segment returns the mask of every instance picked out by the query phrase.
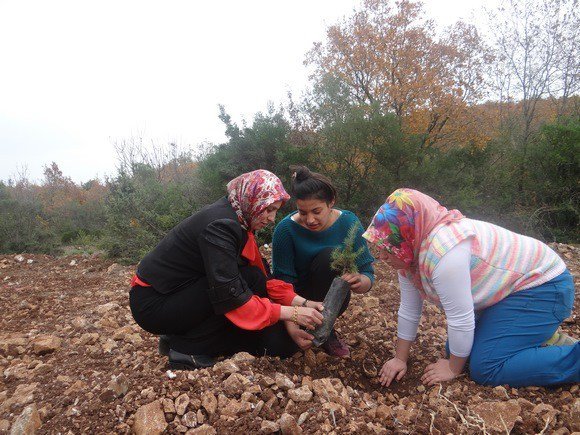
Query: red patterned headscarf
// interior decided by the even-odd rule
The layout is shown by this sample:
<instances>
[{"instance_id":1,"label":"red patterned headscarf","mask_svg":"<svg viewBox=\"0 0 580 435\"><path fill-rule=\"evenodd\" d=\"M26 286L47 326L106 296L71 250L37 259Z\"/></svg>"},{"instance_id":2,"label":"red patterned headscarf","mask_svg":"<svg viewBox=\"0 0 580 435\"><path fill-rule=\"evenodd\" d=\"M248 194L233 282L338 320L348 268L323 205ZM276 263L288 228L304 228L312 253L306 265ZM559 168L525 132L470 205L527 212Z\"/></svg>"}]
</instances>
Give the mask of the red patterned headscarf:
<instances>
[{"instance_id":1,"label":"red patterned headscarf","mask_svg":"<svg viewBox=\"0 0 580 435\"><path fill-rule=\"evenodd\" d=\"M230 203L235 211L242 226L245 230L250 231L262 212L269 206L275 202L280 201L285 202L291 198L284 188L280 179L275 175L269 171L260 169L243 174L230 181L227 185L227 195Z\"/></svg>"},{"instance_id":2,"label":"red patterned headscarf","mask_svg":"<svg viewBox=\"0 0 580 435\"><path fill-rule=\"evenodd\" d=\"M436 226L448 222L457 221L465 217L457 210L449 210L441 205L434 199L416 190L402 188L394 191L376 213L369 227L363 235L368 241L375 244L380 249L384 249L393 254L407 265L408 269L413 273L417 270L417 265L422 243Z\"/></svg>"}]
</instances>

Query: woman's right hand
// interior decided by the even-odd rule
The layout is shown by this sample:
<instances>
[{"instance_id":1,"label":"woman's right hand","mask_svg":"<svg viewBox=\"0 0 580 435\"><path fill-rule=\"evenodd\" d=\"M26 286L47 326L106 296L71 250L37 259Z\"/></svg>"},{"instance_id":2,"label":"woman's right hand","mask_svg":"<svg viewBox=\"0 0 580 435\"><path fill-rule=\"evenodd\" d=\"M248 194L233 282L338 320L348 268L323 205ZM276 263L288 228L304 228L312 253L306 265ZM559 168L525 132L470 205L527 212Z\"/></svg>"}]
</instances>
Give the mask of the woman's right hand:
<instances>
[{"instance_id":1,"label":"woman's right hand","mask_svg":"<svg viewBox=\"0 0 580 435\"><path fill-rule=\"evenodd\" d=\"M379 374L379 378L381 385L389 387L392 381L396 378L397 381L400 381L407 372L407 363L396 357L389 360L385 363L381 369Z\"/></svg>"}]
</instances>

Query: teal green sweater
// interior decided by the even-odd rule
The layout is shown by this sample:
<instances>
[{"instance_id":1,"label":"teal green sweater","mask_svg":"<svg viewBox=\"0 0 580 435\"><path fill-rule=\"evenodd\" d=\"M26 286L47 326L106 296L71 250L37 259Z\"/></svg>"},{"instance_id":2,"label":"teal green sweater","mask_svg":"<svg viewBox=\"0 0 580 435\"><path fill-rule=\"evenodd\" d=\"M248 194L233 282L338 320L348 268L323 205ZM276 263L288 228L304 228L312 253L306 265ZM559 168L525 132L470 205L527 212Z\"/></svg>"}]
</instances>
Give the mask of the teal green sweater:
<instances>
[{"instance_id":1,"label":"teal green sweater","mask_svg":"<svg viewBox=\"0 0 580 435\"><path fill-rule=\"evenodd\" d=\"M372 265L374 259L370 253L365 240L361 237L364 230L358 218L350 211L342 210L342 214L330 227L323 231L312 231L300 225L291 218L296 212L289 214L276 226L273 236L273 250L272 257L273 273L276 278L292 283L305 280L311 263L317 254L322 250L329 247L333 248L342 246L349 230L353 224L357 223L359 227L355 241L354 250L364 247L364 252L356 259L359 272L367 276L374 283L374 271Z\"/></svg>"}]
</instances>

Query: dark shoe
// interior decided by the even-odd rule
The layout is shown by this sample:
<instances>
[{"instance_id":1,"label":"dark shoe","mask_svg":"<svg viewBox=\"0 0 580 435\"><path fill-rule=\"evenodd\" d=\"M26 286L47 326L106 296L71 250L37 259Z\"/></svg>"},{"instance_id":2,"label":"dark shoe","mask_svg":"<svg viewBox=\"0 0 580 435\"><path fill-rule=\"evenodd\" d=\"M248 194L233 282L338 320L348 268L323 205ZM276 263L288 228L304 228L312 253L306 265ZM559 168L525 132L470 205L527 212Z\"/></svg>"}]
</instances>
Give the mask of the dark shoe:
<instances>
[{"instance_id":1,"label":"dark shoe","mask_svg":"<svg viewBox=\"0 0 580 435\"><path fill-rule=\"evenodd\" d=\"M335 356L345 358L350 356L350 350L347 344L342 340L338 336L334 329L330 333L329 337L325 343L323 343L321 347L322 347L328 355Z\"/></svg>"},{"instance_id":2,"label":"dark shoe","mask_svg":"<svg viewBox=\"0 0 580 435\"><path fill-rule=\"evenodd\" d=\"M189 355L178 352L170 348L169 353L169 364L171 369L176 370L194 370L200 368L211 367L216 363L215 359L207 355Z\"/></svg>"},{"instance_id":3,"label":"dark shoe","mask_svg":"<svg viewBox=\"0 0 580 435\"><path fill-rule=\"evenodd\" d=\"M170 345L169 336L165 335L161 335L160 337L159 335L159 340L158 349L159 355L164 356L168 356L170 351Z\"/></svg>"}]
</instances>

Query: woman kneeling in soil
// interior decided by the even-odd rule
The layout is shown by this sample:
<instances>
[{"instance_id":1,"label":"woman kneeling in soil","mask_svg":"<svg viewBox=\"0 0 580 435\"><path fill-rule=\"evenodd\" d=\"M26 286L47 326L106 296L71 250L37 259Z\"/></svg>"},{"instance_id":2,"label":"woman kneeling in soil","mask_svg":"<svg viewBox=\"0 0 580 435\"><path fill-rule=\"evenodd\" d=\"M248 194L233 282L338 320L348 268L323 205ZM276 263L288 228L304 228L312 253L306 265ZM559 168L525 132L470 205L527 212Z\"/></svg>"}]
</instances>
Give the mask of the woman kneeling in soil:
<instances>
[{"instance_id":1,"label":"woman kneeling in soil","mask_svg":"<svg viewBox=\"0 0 580 435\"><path fill-rule=\"evenodd\" d=\"M270 279L269 271L258 250L253 232L273 223L277 212L289 197L277 176L265 170L258 170L239 176L227 184L227 196L205 207L180 223L139 263L130 294L130 307L135 320L143 329L154 334L166 334L160 338L160 352L169 356L170 366L175 369L193 369L214 364L213 357L245 351L260 355L290 356L299 349L278 321L286 320L313 330L322 320L322 303L314 303L302 308L304 298L296 295L290 285L278 280Z\"/></svg>"},{"instance_id":2,"label":"woman kneeling in soil","mask_svg":"<svg viewBox=\"0 0 580 435\"><path fill-rule=\"evenodd\" d=\"M342 245L351 227L356 224L359 228L356 235L354 250L364 247L363 252L357 259L357 268L362 273L346 274L341 277L350 284L350 290L357 293L367 292L371 287L374 277L372 265L373 260L365 241L361 236L364 230L358 218L350 211L334 208L337 196L336 189L328 178L320 174L310 171L304 166L293 168L292 185L292 194L295 199L298 210L285 217L276 227L273 237L273 249L272 260L274 277L293 284L297 293L307 299L304 306L314 306L313 300L323 300L337 274L330 266L332 250ZM349 348L332 329L330 336L322 346L327 353L336 356L345 357L349 356ZM297 324L287 323L288 332L303 350L311 346L313 337L300 329ZM349 292L340 311L341 315L346 309L350 300Z\"/></svg>"},{"instance_id":3,"label":"woman kneeling in soil","mask_svg":"<svg viewBox=\"0 0 580 435\"><path fill-rule=\"evenodd\" d=\"M512 386L547 385L580 381L580 343L557 330L560 323L571 314L574 297L574 282L564 263L556 253L540 241L507 230L489 223L465 218L458 210L448 210L429 196L410 189L398 189L390 195L375 215L371 224L363 236L380 249L380 258L398 270L401 298L398 314L398 336L395 357L386 362L380 372L380 382L388 387L395 377L398 381L405 375L411 344L415 340L422 307L422 300L426 299L442 307L446 315L448 327L448 357L427 366L421 380L428 385L453 379L461 373L469 357L469 370L473 381L487 385L508 384Z\"/></svg>"}]
</instances>

